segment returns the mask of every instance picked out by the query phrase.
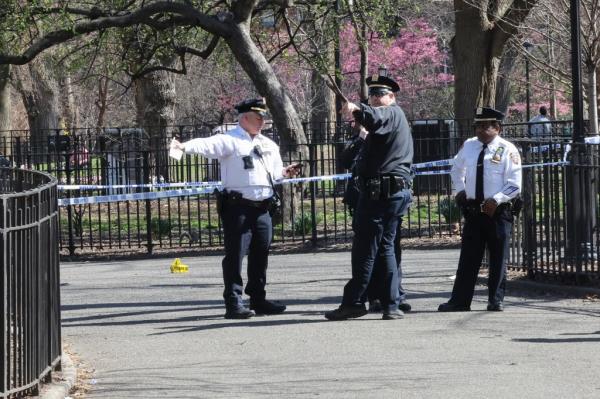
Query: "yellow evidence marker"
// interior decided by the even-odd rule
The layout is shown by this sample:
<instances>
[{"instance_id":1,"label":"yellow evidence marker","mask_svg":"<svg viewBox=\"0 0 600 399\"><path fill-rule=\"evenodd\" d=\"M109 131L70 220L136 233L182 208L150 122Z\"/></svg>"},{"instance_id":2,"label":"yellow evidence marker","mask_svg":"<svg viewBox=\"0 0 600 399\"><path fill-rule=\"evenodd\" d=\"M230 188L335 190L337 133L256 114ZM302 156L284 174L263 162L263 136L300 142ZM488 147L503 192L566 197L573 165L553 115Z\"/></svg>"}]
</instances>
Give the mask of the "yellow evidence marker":
<instances>
[{"instance_id":1,"label":"yellow evidence marker","mask_svg":"<svg viewBox=\"0 0 600 399\"><path fill-rule=\"evenodd\" d=\"M180 258L175 258L175 259L171 265L170 269L172 274L173 273L186 273L189 271L189 267L181 262Z\"/></svg>"}]
</instances>

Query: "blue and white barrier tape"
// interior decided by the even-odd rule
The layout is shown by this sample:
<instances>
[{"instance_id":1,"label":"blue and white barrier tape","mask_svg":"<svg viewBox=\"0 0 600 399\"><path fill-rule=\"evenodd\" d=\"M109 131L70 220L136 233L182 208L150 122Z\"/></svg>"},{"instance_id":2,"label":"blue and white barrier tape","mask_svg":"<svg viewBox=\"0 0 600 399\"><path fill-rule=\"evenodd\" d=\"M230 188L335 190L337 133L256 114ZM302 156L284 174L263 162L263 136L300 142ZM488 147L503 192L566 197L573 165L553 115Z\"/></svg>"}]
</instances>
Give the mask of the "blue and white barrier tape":
<instances>
[{"instance_id":1,"label":"blue and white barrier tape","mask_svg":"<svg viewBox=\"0 0 600 399\"><path fill-rule=\"evenodd\" d=\"M87 197L67 198L59 199L57 203L61 206L95 204L113 202L128 201L151 200L162 198L169 198L174 197L207 194L214 192L215 189L220 188L220 184L218 187L212 186L197 188L174 190L155 192L150 192L112 195Z\"/></svg>"},{"instance_id":2,"label":"blue and white barrier tape","mask_svg":"<svg viewBox=\"0 0 600 399\"><path fill-rule=\"evenodd\" d=\"M88 191L86 190L121 189L150 188L162 188L185 187L190 187L218 185L222 183L219 181L215 181L213 182L187 182L165 183L134 184L124 185L59 185L58 188L64 191L71 190Z\"/></svg>"},{"instance_id":3,"label":"blue and white barrier tape","mask_svg":"<svg viewBox=\"0 0 600 399\"><path fill-rule=\"evenodd\" d=\"M196 182L194 183L165 183L160 185L161 188L170 187L174 185L195 185L201 187L193 188L153 192L149 192L100 196L69 198L58 199L59 206L94 204L113 202L126 201L153 200L163 198L209 194L222 187L220 182ZM350 173L342 174L285 179L278 181L274 184L291 184L335 180L345 180L351 177ZM527 168L547 166L564 166L570 163L563 161L523 165L523 168ZM442 175L449 174L451 170L420 171L415 175ZM136 185L124 186L102 186L102 188L114 188L121 187L125 188L138 187L158 187L158 185Z\"/></svg>"}]
</instances>

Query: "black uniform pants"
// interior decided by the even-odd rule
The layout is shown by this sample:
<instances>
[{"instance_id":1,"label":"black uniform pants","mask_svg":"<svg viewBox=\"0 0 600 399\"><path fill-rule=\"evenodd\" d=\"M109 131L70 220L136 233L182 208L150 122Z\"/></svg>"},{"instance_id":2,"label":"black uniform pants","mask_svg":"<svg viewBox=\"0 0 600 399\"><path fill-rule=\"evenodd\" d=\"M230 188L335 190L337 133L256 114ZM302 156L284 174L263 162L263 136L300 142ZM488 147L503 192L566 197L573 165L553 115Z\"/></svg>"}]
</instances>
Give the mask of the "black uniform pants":
<instances>
[{"instance_id":1,"label":"black uniform pants","mask_svg":"<svg viewBox=\"0 0 600 399\"><path fill-rule=\"evenodd\" d=\"M244 256L248 255L247 269L248 279L245 292L253 300L259 301L265 299L266 272L268 264L268 253L272 237L272 223L270 213L262 209L240 204L235 206L228 206L222 215L224 234L225 256L222 262L224 285L224 297L226 307L231 308L242 306L242 290L243 286L242 271L242 263Z\"/></svg>"},{"instance_id":2,"label":"black uniform pants","mask_svg":"<svg viewBox=\"0 0 600 399\"><path fill-rule=\"evenodd\" d=\"M379 298L380 294L384 289L381 284L383 280L382 276L385 272L384 257L378 254L374 266L371 279L367 291L367 296L369 303ZM397 264L399 302L403 302L406 298L406 293L402 285L402 264L401 259L402 255L401 240L401 231L402 217L400 217L397 228L396 235L394 242L394 251Z\"/></svg>"},{"instance_id":3,"label":"black uniform pants","mask_svg":"<svg viewBox=\"0 0 600 399\"><path fill-rule=\"evenodd\" d=\"M383 272L379 278L382 289L379 296L384 310L393 311L398 308L398 282L397 263L394 250L394 242L401 213L410 199L411 195L409 190L401 190L388 199L382 200L371 200L361 193L353 222L354 235L351 255L352 269L352 278L344 288L343 305L358 305L364 303L363 299L370 281L375 261L378 255L381 259Z\"/></svg>"},{"instance_id":4,"label":"black uniform pants","mask_svg":"<svg viewBox=\"0 0 600 399\"><path fill-rule=\"evenodd\" d=\"M459 263L450 303L460 306L470 306L473 298L475 284L482 261L486 245L489 251L489 260L488 299L489 303L498 303L503 301L505 292L506 274L506 261L508 257L513 217L508 207L496 213L492 218L480 212L472 212L465 215L465 220L462 239Z\"/></svg>"}]
</instances>

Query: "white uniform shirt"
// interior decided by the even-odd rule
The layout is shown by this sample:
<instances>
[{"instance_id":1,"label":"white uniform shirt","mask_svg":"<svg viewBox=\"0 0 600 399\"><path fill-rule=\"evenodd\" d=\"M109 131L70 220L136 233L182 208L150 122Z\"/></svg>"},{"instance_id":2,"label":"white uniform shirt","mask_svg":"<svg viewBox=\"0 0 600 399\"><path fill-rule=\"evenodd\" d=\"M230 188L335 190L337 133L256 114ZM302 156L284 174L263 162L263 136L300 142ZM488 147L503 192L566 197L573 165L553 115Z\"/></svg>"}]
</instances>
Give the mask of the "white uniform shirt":
<instances>
[{"instance_id":1,"label":"white uniform shirt","mask_svg":"<svg viewBox=\"0 0 600 399\"><path fill-rule=\"evenodd\" d=\"M273 196L273 191L267 175L267 168L273 180L277 180L283 177L283 166L278 146L273 141L259 133L253 139L240 125L224 134L217 134L207 138L194 139L184 143L186 153L200 154L208 158L219 159L221 167L221 179L224 189L240 192L244 198L256 201L264 200ZM245 169L243 157L251 156L253 165L253 169ZM260 147L262 154L262 162L257 154L253 151L256 146Z\"/></svg>"},{"instance_id":2,"label":"white uniform shirt","mask_svg":"<svg viewBox=\"0 0 600 399\"><path fill-rule=\"evenodd\" d=\"M522 169L520 155L517 149L513 144L497 135L488 145L484 154L483 182L485 199L493 198L499 204L507 202L516 197L521 192L522 178ZM451 174L454 195L464 190L468 199L475 199L477 162L483 144L475 137L467 140L454 158Z\"/></svg>"}]
</instances>

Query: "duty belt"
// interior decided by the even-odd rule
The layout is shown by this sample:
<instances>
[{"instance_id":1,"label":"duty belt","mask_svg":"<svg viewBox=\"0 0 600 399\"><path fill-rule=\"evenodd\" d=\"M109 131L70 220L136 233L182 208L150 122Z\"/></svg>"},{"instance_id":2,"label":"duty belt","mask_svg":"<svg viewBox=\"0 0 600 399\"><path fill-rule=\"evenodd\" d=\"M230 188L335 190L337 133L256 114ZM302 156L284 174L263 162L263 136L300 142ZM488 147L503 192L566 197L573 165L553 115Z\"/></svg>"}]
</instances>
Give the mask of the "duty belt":
<instances>
[{"instance_id":1,"label":"duty belt","mask_svg":"<svg viewBox=\"0 0 600 399\"><path fill-rule=\"evenodd\" d=\"M227 201L228 204L237 205L243 205L264 210L269 210L272 204L272 198L264 199L266 200L256 201L250 200L242 197L241 193L239 193L234 191L228 192Z\"/></svg>"},{"instance_id":2,"label":"duty belt","mask_svg":"<svg viewBox=\"0 0 600 399\"><path fill-rule=\"evenodd\" d=\"M480 202L476 200L470 199L465 202L464 208L465 213L472 215L483 213L483 206L484 202ZM499 205L496 209L495 214L502 212L507 208L511 208L512 204L511 202L507 202Z\"/></svg>"},{"instance_id":3,"label":"duty belt","mask_svg":"<svg viewBox=\"0 0 600 399\"><path fill-rule=\"evenodd\" d=\"M401 190L412 187L410 183L404 179L398 176L388 175L390 176L382 176L374 178L366 178L358 176L356 180L360 191L365 193L372 199L383 199L388 198Z\"/></svg>"}]
</instances>

